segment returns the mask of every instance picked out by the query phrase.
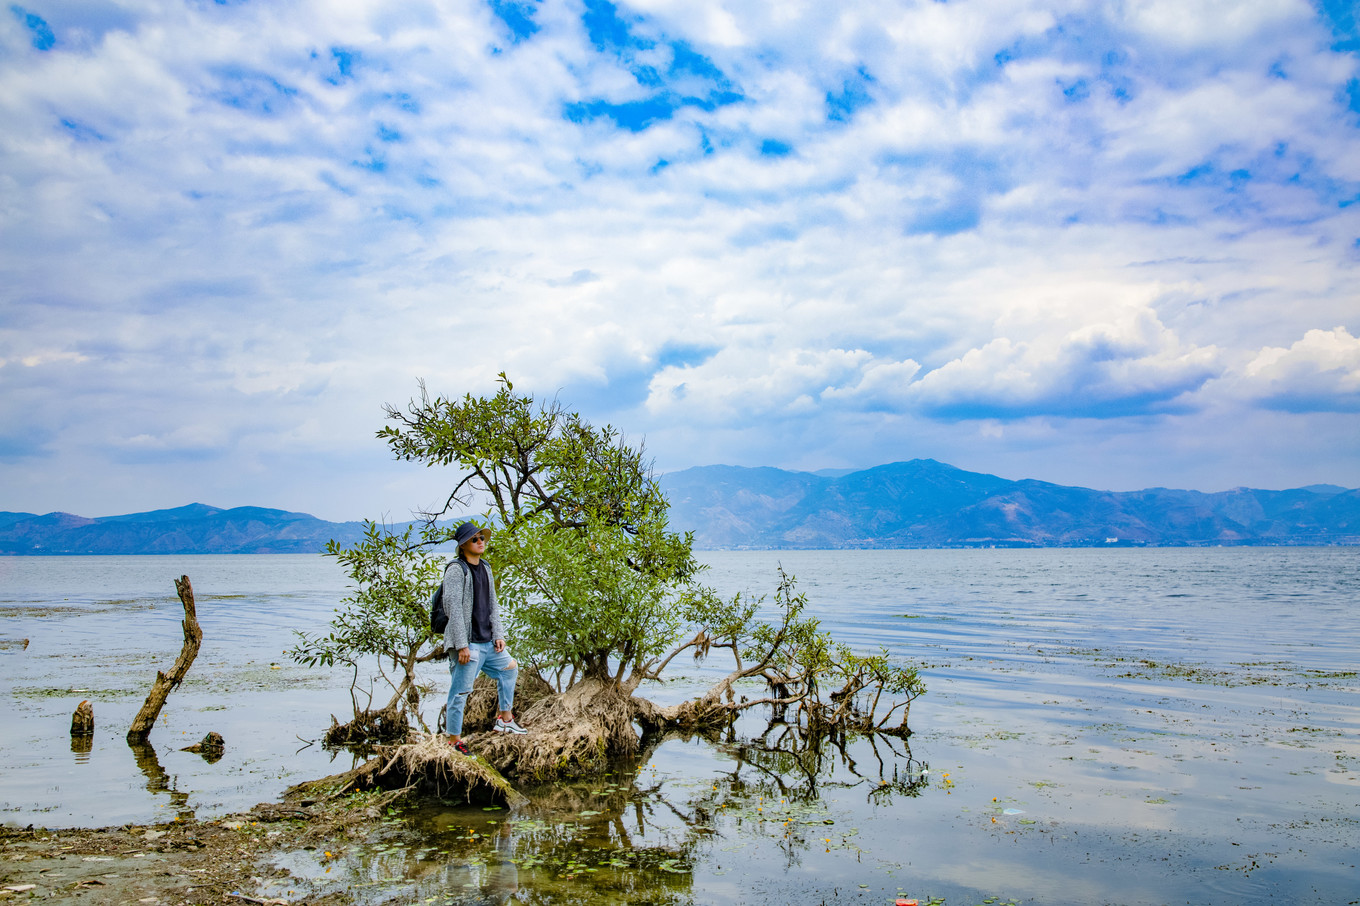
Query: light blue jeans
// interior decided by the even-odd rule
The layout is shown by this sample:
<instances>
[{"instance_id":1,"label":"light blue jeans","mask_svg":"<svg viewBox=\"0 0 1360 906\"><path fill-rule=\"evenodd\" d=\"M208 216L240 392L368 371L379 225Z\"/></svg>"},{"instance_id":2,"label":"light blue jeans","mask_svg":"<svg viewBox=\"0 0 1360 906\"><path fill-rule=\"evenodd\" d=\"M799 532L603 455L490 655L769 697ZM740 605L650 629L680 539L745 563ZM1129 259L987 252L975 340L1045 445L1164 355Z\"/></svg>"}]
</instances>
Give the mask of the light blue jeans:
<instances>
[{"instance_id":1,"label":"light blue jeans","mask_svg":"<svg viewBox=\"0 0 1360 906\"><path fill-rule=\"evenodd\" d=\"M494 642L473 642L469 644L470 656L467 664L460 664L456 652L451 653L449 659L451 680L446 707L445 731L452 736L461 736L467 697L472 691L477 676L481 671L493 678L497 684L499 711L512 711L518 672L518 666L507 649L500 652L495 651Z\"/></svg>"}]
</instances>

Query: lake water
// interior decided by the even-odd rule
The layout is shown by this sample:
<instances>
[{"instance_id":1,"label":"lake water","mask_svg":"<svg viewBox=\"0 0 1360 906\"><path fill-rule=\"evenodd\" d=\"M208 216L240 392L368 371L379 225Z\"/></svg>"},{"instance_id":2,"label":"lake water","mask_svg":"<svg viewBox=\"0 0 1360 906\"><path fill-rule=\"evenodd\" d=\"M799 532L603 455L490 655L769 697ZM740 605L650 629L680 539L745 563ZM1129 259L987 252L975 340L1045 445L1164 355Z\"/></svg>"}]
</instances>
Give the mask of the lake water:
<instances>
[{"instance_id":1,"label":"lake water","mask_svg":"<svg viewBox=\"0 0 1360 906\"><path fill-rule=\"evenodd\" d=\"M764 726L749 717L727 743L669 740L608 779L533 793L534 805L513 815L431 805L395 824L387 848L349 853L327 873L308 852L288 856L289 888L317 892L338 884L369 891L371 901L617 903L891 902L897 894L940 903L1349 903L1360 897L1360 729L1360 548L703 552L719 591L773 592L780 563L794 575L826 629L858 649L884 648L920 663L930 691L912 706L910 742L860 740L795 758L748 744ZM209 818L275 798L290 784L350 767L309 742L350 711L348 672L302 669L284 655L297 628L321 629L344 590L344 576L320 556L0 558L0 821L61 826L150 822L183 812ZM132 753L123 737L156 672L171 665L183 641L173 579L184 573L194 582L205 643L183 686L172 693L151 737L154 752ZM71 712L82 698L94 702L97 733L89 751L72 751L68 731ZM684 663L676 680L644 694L675 701L711 680L715 669ZM180 749L213 729L223 734L228 750L215 764ZM436 669L428 678L441 696L447 675Z\"/></svg>"}]
</instances>

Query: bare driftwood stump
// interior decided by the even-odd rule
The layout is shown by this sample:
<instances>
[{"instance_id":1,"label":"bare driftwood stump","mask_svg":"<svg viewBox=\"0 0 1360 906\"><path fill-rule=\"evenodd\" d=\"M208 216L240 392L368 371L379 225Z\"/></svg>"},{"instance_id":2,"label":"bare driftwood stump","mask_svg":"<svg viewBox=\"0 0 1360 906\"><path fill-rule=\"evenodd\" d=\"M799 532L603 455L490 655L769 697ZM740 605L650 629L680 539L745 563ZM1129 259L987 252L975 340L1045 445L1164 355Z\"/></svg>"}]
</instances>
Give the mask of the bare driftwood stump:
<instances>
[{"instance_id":1,"label":"bare driftwood stump","mask_svg":"<svg viewBox=\"0 0 1360 906\"><path fill-rule=\"evenodd\" d=\"M221 758L225 750L225 745L223 737L215 731L210 731L199 742L181 749L181 751L191 752L199 754L210 763L214 763Z\"/></svg>"},{"instance_id":2,"label":"bare driftwood stump","mask_svg":"<svg viewBox=\"0 0 1360 906\"><path fill-rule=\"evenodd\" d=\"M184 607L185 617L183 622L184 644L180 654L168 675L159 671L150 693L135 719L127 735L129 742L146 740L170 692L179 685L197 655L203 636L202 630L197 621L192 586L187 575L175 581L177 593Z\"/></svg>"},{"instance_id":3,"label":"bare driftwood stump","mask_svg":"<svg viewBox=\"0 0 1360 906\"><path fill-rule=\"evenodd\" d=\"M94 730L93 705L87 700L83 700L73 713L70 733L72 737L93 736Z\"/></svg>"}]
</instances>

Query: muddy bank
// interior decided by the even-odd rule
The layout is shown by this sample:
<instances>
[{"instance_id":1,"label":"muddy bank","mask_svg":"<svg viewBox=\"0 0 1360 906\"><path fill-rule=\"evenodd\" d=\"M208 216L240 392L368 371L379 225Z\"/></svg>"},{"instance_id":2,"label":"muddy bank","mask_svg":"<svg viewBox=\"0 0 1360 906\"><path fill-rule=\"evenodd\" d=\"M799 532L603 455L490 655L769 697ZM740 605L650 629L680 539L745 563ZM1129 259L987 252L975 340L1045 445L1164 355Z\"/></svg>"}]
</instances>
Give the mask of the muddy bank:
<instances>
[{"instance_id":1,"label":"muddy bank","mask_svg":"<svg viewBox=\"0 0 1360 906\"><path fill-rule=\"evenodd\" d=\"M345 893L308 894L311 885L301 878L291 897L277 892L289 889L289 872L273 864L282 855L306 850L323 862L348 849L379 843L392 826L381 796L359 794L335 800L288 795L282 803L263 803L248 812L206 821L178 819L159 825L132 825L94 829L0 828L0 900L23 901L33 898L49 902L174 904L273 903L347 904L354 901Z\"/></svg>"}]
</instances>

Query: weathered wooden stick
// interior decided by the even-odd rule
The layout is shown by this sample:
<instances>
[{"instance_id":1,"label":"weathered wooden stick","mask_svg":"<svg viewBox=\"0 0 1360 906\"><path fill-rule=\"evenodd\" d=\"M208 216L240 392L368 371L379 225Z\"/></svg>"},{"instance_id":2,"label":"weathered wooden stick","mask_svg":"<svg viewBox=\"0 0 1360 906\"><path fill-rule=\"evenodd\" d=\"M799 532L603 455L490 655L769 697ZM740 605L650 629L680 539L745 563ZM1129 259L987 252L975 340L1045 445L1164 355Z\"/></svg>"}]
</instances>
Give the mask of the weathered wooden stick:
<instances>
[{"instance_id":1,"label":"weathered wooden stick","mask_svg":"<svg viewBox=\"0 0 1360 906\"><path fill-rule=\"evenodd\" d=\"M197 655L203 636L202 630L197 621L192 587L187 574L174 582L185 611L185 618L183 622L184 645L169 675L158 670L155 682L144 704L138 713L127 735L129 741L146 740L171 690L179 685Z\"/></svg>"}]
</instances>

